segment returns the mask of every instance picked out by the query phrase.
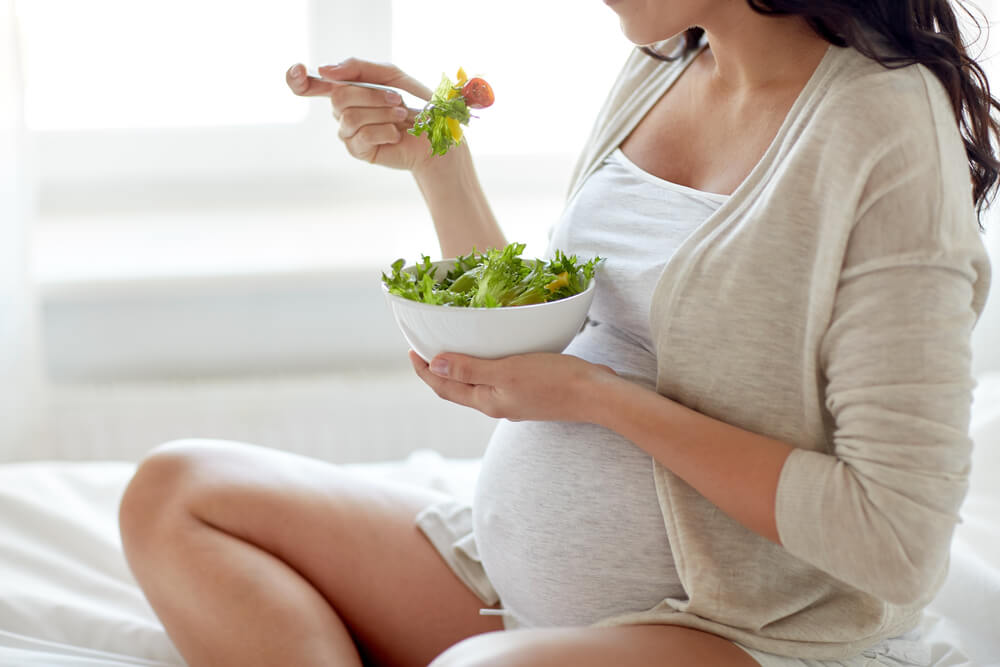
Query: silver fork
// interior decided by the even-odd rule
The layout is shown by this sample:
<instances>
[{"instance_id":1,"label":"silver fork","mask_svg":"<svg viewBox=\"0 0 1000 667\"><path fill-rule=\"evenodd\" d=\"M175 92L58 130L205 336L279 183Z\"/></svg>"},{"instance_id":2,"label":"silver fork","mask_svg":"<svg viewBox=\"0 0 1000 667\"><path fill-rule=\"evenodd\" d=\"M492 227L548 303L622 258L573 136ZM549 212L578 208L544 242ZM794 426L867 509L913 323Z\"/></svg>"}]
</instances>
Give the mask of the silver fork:
<instances>
[{"instance_id":1,"label":"silver fork","mask_svg":"<svg viewBox=\"0 0 1000 667\"><path fill-rule=\"evenodd\" d=\"M400 89L385 85L359 81L349 81L325 79L322 75L315 71L307 70L307 76L331 83L350 85L389 92L395 92L401 94L410 94Z\"/></svg>"},{"instance_id":2,"label":"silver fork","mask_svg":"<svg viewBox=\"0 0 1000 667\"><path fill-rule=\"evenodd\" d=\"M326 79L316 71L307 70L307 76L315 78L329 83L338 84L349 85L388 92L398 93L409 106L414 106L419 109L428 102L402 89L386 85L359 81L343 81Z\"/></svg>"}]
</instances>

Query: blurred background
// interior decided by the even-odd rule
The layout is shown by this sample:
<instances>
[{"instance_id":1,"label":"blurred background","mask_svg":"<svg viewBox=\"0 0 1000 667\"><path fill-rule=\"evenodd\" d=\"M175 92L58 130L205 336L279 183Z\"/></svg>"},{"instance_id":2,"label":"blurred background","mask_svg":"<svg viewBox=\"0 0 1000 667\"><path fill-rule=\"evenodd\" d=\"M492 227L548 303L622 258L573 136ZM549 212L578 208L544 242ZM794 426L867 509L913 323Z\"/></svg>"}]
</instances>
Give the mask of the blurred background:
<instances>
[{"instance_id":1,"label":"blurred background","mask_svg":"<svg viewBox=\"0 0 1000 667\"><path fill-rule=\"evenodd\" d=\"M604 3L563 0L474 3L451 0L172 0L0 0L0 451L0 460L52 458L134 460L159 442L188 435L243 440L343 462L393 459L425 445L452 456L479 456L494 425L493 420L438 400L410 371L403 342L380 295L379 274L396 258L440 253L429 217L410 176L350 159L339 140L327 101L294 97L284 84L285 70L298 61L313 67L353 56L396 63L431 86L461 66L491 82L498 100L467 132L484 186L509 240L526 242L528 256L543 253L548 230L559 216L572 164L608 87L631 48ZM1000 371L1000 313L994 299L976 334L976 372ZM991 212L988 238L1000 274L1000 223ZM983 58L995 71L995 38ZM999 15L996 1L979 4L991 18Z\"/></svg>"}]
</instances>

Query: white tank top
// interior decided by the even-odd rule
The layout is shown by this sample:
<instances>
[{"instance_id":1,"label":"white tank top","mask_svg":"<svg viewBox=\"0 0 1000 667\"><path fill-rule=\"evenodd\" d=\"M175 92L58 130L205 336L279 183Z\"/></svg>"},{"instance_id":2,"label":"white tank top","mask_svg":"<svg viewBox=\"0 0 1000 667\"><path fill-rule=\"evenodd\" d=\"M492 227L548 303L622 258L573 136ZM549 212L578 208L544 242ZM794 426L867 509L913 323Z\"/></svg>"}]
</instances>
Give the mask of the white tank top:
<instances>
[{"instance_id":1,"label":"white tank top","mask_svg":"<svg viewBox=\"0 0 1000 667\"><path fill-rule=\"evenodd\" d=\"M667 597L686 598L678 579L654 485L652 458L625 438L600 426L576 423L500 421L485 453L473 503L474 536L487 575L517 625L531 627L587 625L611 615L648 609ZM551 239L548 252L559 249L584 259L597 255L608 258L600 270L590 316L591 322L564 352L611 367L628 380L655 388L656 362L648 322L652 293L664 266L681 242L725 201L728 196L702 192L660 179L636 167L619 149L610 156L569 203Z\"/></svg>"}]
</instances>

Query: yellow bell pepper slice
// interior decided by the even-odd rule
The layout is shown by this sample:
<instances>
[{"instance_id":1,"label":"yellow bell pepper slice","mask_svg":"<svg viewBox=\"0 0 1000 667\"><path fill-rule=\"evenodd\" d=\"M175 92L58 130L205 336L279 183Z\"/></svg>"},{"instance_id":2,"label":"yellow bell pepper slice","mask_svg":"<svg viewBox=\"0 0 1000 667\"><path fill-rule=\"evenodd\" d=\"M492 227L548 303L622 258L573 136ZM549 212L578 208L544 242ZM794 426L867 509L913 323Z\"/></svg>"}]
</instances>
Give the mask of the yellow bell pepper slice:
<instances>
[{"instance_id":1,"label":"yellow bell pepper slice","mask_svg":"<svg viewBox=\"0 0 1000 667\"><path fill-rule=\"evenodd\" d=\"M446 99L450 100L456 98L461 94L461 90L467 82L468 78L464 69L460 67L457 72L456 79L457 77L457 83L448 91Z\"/></svg>"},{"instance_id":2,"label":"yellow bell pepper slice","mask_svg":"<svg viewBox=\"0 0 1000 667\"><path fill-rule=\"evenodd\" d=\"M461 127L460 122L456 119L448 117L446 119L449 130L452 137L456 143L460 142L463 135L463 131Z\"/></svg>"},{"instance_id":3,"label":"yellow bell pepper slice","mask_svg":"<svg viewBox=\"0 0 1000 667\"><path fill-rule=\"evenodd\" d=\"M568 286L569 282L568 273L564 271L557 275L556 279L544 286L550 292L554 292L563 287Z\"/></svg>"}]
</instances>

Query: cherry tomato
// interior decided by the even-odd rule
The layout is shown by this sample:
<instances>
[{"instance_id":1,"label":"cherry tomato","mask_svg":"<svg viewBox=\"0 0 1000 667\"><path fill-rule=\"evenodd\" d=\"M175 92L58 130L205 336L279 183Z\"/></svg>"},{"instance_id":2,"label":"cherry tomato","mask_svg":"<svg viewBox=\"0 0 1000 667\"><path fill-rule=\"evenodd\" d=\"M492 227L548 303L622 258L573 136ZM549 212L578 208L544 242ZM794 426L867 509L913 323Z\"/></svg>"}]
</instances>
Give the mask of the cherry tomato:
<instances>
[{"instance_id":1,"label":"cherry tomato","mask_svg":"<svg viewBox=\"0 0 1000 667\"><path fill-rule=\"evenodd\" d=\"M494 94L492 89L488 83L482 78L474 77L467 82L462 89L461 94L465 98L467 106L470 108L479 109L491 106L494 102Z\"/></svg>"}]
</instances>

